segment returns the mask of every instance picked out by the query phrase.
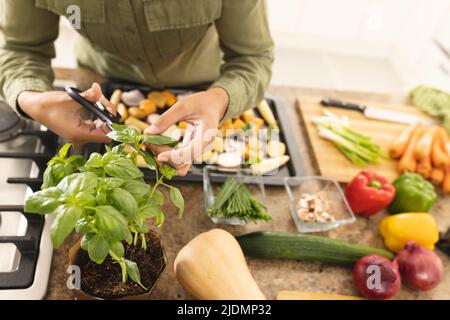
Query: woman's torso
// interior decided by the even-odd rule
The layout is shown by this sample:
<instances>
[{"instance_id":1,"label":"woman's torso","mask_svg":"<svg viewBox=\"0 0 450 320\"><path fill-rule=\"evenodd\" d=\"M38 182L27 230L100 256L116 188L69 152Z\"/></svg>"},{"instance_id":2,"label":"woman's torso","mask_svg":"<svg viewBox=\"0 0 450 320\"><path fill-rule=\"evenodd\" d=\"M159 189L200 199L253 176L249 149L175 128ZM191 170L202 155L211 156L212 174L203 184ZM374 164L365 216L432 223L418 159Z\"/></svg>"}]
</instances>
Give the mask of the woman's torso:
<instances>
[{"instance_id":1,"label":"woman's torso","mask_svg":"<svg viewBox=\"0 0 450 320\"><path fill-rule=\"evenodd\" d=\"M188 86L212 81L218 77L222 56L214 21L220 17L222 0L56 0L36 0L36 6L68 17L72 23L79 17L73 15L77 11L68 11L69 6L76 5L80 10L80 27L77 31L83 36L77 43L75 50L79 63L89 67L106 76L149 84L156 87L175 86Z\"/></svg>"}]
</instances>

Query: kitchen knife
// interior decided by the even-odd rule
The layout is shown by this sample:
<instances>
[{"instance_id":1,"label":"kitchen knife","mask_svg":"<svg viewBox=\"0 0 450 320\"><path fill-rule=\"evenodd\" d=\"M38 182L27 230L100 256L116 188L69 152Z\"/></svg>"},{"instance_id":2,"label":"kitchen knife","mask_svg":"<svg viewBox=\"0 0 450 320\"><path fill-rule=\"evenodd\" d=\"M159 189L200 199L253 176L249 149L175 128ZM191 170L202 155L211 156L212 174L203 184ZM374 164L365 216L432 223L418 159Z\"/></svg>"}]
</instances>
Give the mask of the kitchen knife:
<instances>
[{"instance_id":1,"label":"kitchen knife","mask_svg":"<svg viewBox=\"0 0 450 320\"><path fill-rule=\"evenodd\" d=\"M406 113L371 107L360 105L358 104L345 102L337 99L326 98L321 101L322 105L326 107L335 107L345 109L352 110L360 112L367 118L377 120L400 123L409 124L419 122L425 125L430 125L439 123L436 120L423 118L423 117L413 115Z\"/></svg>"}]
</instances>

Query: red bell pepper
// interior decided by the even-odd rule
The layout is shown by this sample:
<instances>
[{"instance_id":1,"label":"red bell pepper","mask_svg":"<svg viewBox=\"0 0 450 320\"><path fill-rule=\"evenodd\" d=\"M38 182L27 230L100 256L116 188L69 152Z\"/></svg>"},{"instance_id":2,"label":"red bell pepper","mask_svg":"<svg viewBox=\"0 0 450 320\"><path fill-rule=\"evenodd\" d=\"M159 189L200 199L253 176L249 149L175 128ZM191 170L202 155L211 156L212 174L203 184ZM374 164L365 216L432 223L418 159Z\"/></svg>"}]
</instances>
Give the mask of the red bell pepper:
<instances>
[{"instance_id":1,"label":"red bell pepper","mask_svg":"<svg viewBox=\"0 0 450 320\"><path fill-rule=\"evenodd\" d=\"M348 184L345 191L345 195L350 206L354 213L363 217L369 217L383 210L393 201L396 192L394 187L389 183L387 179L368 170L363 170Z\"/></svg>"}]
</instances>

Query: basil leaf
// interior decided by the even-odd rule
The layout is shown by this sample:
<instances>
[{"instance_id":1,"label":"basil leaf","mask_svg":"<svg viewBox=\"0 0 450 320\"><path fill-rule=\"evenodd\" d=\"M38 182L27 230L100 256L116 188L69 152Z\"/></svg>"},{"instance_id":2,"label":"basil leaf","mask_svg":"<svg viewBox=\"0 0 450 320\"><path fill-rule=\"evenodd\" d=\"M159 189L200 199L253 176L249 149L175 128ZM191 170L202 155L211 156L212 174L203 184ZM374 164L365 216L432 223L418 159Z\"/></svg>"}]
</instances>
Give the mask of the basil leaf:
<instances>
[{"instance_id":1,"label":"basil leaf","mask_svg":"<svg viewBox=\"0 0 450 320\"><path fill-rule=\"evenodd\" d=\"M80 218L75 225L75 231L78 233L86 234L91 231L92 227L89 224L84 218Z\"/></svg>"},{"instance_id":2,"label":"basil leaf","mask_svg":"<svg viewBox=\"0 0 450 320\"><path fill-rule=\"evenodd\" d=\"M107 152L102 156L102 160L104 164L106 164L113 160L118 159L122 156L121 155L113 152L111 151L112 152Z\"/></svg>"},{"instance_id":3,"label":"basil leaf","mask_svg":"<svg viewBox=\"0 0 450 320\"><path fill-rule=\"evenodd\" d=\"M160 190L156 189L153 194L153 195L151 199L157 203L158 205L162 206L164 203L164 196Z\"/></svg>"},{"instance_id":4,"label":"basil leaf","mask_svg":"<svg viewBox=\"0 0 450 320\"><path fill-rule=\"evenodd\" d=\"M107 174L114 177L125 179L134 179L139 178L144 176L140 169L135 166L131 161L125 158L118 158L110 161L105 165L104 169Z\"/></svg>"},{"instance_id":5,"label":"basil leaf","mask_svg":"<svg viewBox=\"0 0 450 320\"><path fill-rule=\"evenodd\" d=\"M176 177L177 173L176 169L169 165L163 165L160 167L160 171L165 178L169 180L171 180L175 175Z\"/></svg>"},{"instance_id":6,"label":"basil leaf","mask_svg":"<svg viewBox=\"0 0 450 320\"><path fill-rule=\"evenodd\" d=\"M120 188L117 188L111 191L110 197L112 205L122 213L127 216L131 218L135 217L137 213L138 205L135 199L131 193L124 189Z\"/></svg>"},{"instance_id":7,"label":"basil leaf","mask_svg":"<svg viewBox=\"0 0 450 320\"><path fill-rule=\"evenodd\" d=\"M96 205L95 204L95 199L96 201L95 195L91 192L82 191L82 192L77 193L75 196L75 201L76 205L82 208L92 206Z\"/></svg>"},{"instance_id":8,"label":"basil leaf","mask_svg":"<svg viewBox=\"0 0 450 320\"><path fill-rule=\"evenodd\" d=\"M62 147L61 148L58 153L58 157L62 160L64 160L66 157L71 146L71 144L66 144Z\"/></svg>"},{"instance_id":9,"label":"basil leaf","mask_svg":"<svg viewBox=\"0 0 450 320\"><path fill-rule=\"evenodd\" d=\"M113 123L112 126L115 131L121 131L127 128L129 128L125 125L114 123Z\"/></svg>"},{"instance_id":10,"label":"basil leaf","mask_svg":"<svg viewBox=\"0 0 450 320\"><path fill-rule=\"evenodd\" d=\"M104 145L106 152L111 152L112 150L110 146L108 145Z\"/></svg>"},{"instance_id":11,"label":"basil leaf","mask_svg":"<svg viewBox=\"0 0 450 320\"><path fill-rule=\"evenodd\" d=\"M170 196L171 200L175 206L179 209L179 215L180 219L183 215L184 211L184 199L179 189L174 187L171 187L170 192Z\"/></svg>"},{"instance_id":12,"label":"basil leaf","mask_svg":"<svg viewBox=\"0 0 450 320\"><path fill-rule=\"evenodd\" d=\"M75 172L78 168L74 167L72 163L62 162L59 158L55 158L57 159L51 163L46 169L44 173L42 189L44 189L55 186L65 177Z\"/></svg>"},{"instance_id":13,"label":"basil leaf","mask_svg":"<svg viewBox=\"0 0 450 320\"><path fill-rule=\"evenodd\" d=\"M102 168L103 166L102 155L98 153L92 153L89 158L85 165L88 170L94 168Z\"/></svg>"},{"instance_id":14,"label":"basil leaf","mask_svg":"<svg viewBox=\"0 0 450 320\"><path fill-rule=\"evenodd\" d=\"M149 169L154 171L157 170L157 163L153 157L153 156L148 153L141 150L140 149L140 154L144 160L147 165L147 166Z\"/></svg>"},{"instance_id":15,"label":"basil leaf","mask_svg":"<svg viewBox=\"0 0 450 320\"><path fill-rule=\"evenodd\" d=\"M41 188L43 189L47 189L47 188L56 186L59 182L55 177L55 176L53 173L54 169L54 165L50 165L45 169L43 177L43 184Z\"/></svg>"},{"instance_id":16,"label":"basil leaf","mask_svg":"<svg viewBox=\"0 0 450 320\"><path fill-rule=\"evenodd\" d=\"M151 189L149 185L143 182L134 180L127 180L123 185L122 187L129 192L134 196L145 196L149 194Z\"/></svg>"},{"instance_id":17,"label":"basil leaf","mask_svg":"<svg viewBox=\"0 0 450 320\"><path fill-rule=\"evenodd\" d=\"M66 161L66 162L71 164L75 170L77 170L81 167L85 165L86 161L85 160L82 156L78 155L71 155Z\"/></svg>"},{"instance_id":18,"label":"basil leaf","mask_svg":"<svg viewBox=\"0 0 450 320\"><path fill-rule=\"evenodd\" d=\"M99 184L101 184L103 188L107 191L109 191L122 186L125 182L126 181L120 178L108 177L106 178L101 178Z\"/></svg>"},{"instance_id":19,"label":"basil leaf","mask_svg":"<svg viewBox=\"0 0 450 320\"><path fill-rule=\"evenodd\" d=\"M57 187L65 193L68 194L75 194L82 191L87 192L93 192L97 186L98 178L94 173L88 172L82 173L75 173L70 175L66 177L59 183Z\"/></svg>"},{"instance_id":20,"label":"basil leaf","mask_svg":"<svg viewBox=\"0 0 450 320\"><path fill-rule=\"evenodd\" d=\"M100 206L95 208L96 212L95 219L95 224L98 229L102 234L111 239L116 240L123 240L127 238L129 233L130 233L128 229L127 220L118 210L111 206Z\"/></svg>"},{"instance_id":21,"label":"basil leaf","mask_svg":"<svg viewBox=\"0 0 450 320\"><path fill-rule=\"evenodd\" d=\"M70 233L73 229L76 223L80 218L82 214L82 210L78 207L70 204L64 204L55 209L55 218L51 226L51 237L54 248L58 248L62 244L64 240Z\"/></svg>"},{"instance_id":22,"label":"basil leaf","mask_svg":"<svg viewBox=\"0 0 450 320\"><path fill-rule=\"evenodd\" d=\"M126 259L124 259L126 266L126 270L128 275L134 282L138 284L145 289L147 289L142 285L141 280L140 273L138 267L136 263Z\"/></svg>"},{"instance_id":23,"label":"basil leaf","mask_svg":"<svg viewBox=\"0 0 450 320\"><path fill-rule=\"evenodd\" d=\"M115 130L108 133L107 136L113 140L119 142L126 143L130 144L139 143L141 139L141 136L140 131L135 128L131 127L126 127L126 128L119 130Z\"/></svg>"},{"instance_id":24,"label":"basil leaf","mask_svg":"<svg viewBox=\"0 0 450 320\"><path fill-rule=\"evenodd\" d=\"M109 241L110 249L117 257L121 258L124 256L125 252L124 246L123 245L121 241Z\"/></svg>"},{"instance_id":25,"label":"basil leaf","mask_svg":"<svg viewBox=\"0 0 450 320\"><path fill-rule=\"evenodd\" d=\"M97 206L100 206L109 205L108 194L105 188L100 188L102 189L99 189L95 197L96 198L96 202Z\"/></svg>"},{"instance_id":26,"label":"basil leaf","mask_svg":"<svg viewBox=\"0 0 450 320\"><path fill-rule=\"evenodd\" d=\"M106 257L107 257L109 250L109 245L108 241L98 235L94 234L92 238L88 239L87 245L88 249L88 253L90 260L91 260L98 264L102 264Z\"/></svg>"},{"instance_id":27,"label":"basil leaf","mask_svg":"<svg viewBox=\"0 0 450 320\"><path fill-rule=\"evenodd\" d=\"M64 194L61 190L55 187L51 187L41 191L37 192L32 195L26 200L24 208L25 212L29 213L42 214L48 214L53 212L58 206L62 204L61 197Z\"/></svg>"},{"instance_id":28,"label":"basil leaf","mask_svg":"<svg viewBox=\"0 0 450 320\"><path fill-rule=\"evenodd\" d=\"M127 134L122 131L112 131L107 134L107 135L109 138L115 141L125 143L130 143L130 144L134 143L134 138Z\"/></svg>"},{"instance_id":29,"label":"basil leaf","mask_svg":"<svg viewBox=\"0 0 450 320\"><path fill-rule=\"evenodd\" d=\"M82 238L80 243L80 247L85 251L88 251L89 241L89 237L92 238L93 234L94 233L90 233L88 234L84 234Z\"/></svg>"},{"instance_id":30,"label":"basil leaf","mask_svg":"<svg viewBox=\"0 0 450 320\"><path fill-rule=\"evenodd\" d=\"M162 226L165 220L165 216L162 212L156 216L155 219L155 226L158 227Z\"/></svg>"},{"instance_id":31,"label":"basil leaf","mask_svg":"<svg viewBox=\"0 0 450 320\"><path fill-rule=\"evenodd\" d=\"M111 149L111 152L118 154L124 154L124 150L126 145L123 143L120 144L116 146Z\"/></svg>"},{"instance_id":32,"label":"basil leaf","mask_svg":"<svg viewBox=\"0 0 450 320\"><path fill-rule=\"evenodd\" d=\"M143 135L142 142L147 144L162 145L166 145L171 147L175 147L178 143L178 141L174 140L171 138L166 136L160 135Z\"/></svg>"},{"instance_id":33,"label":"basil leaf","mask_svg":"<svg viewBox=\"0 0 450 320\"><path fill-rule=\"evenodd\" d=\"M164 214L161 208L158 204L153 201L149 199L142 207L140 207L138 211L138 215L145 218L156 217L157 217Z\"/></svg>"},{"instance_id":34,"label":"basil leaf","mask_svg":"<svg viewBox=\"0 0 450 320\"><path fill-rule=\"evenodd\" d=\"M142 224L141 222L141 224L136 226L136 231L141 234L146 234L149 230L148 226L145 222L144 220Z\"/></svg>"}]
</instances>

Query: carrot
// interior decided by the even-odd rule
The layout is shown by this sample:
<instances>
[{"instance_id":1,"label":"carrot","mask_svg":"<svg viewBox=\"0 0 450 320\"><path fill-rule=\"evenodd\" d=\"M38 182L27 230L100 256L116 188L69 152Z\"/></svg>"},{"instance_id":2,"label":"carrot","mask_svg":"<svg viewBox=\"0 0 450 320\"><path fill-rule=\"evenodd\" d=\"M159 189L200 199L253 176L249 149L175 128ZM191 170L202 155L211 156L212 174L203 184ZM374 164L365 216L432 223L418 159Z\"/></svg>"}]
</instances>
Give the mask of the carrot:
<instances>
[{"instance_id":1,"label":"carrot","mask_svg":"<svg viewBox=\"0 0 450 320\"><path fill-rule=\"evenodd\" d=\"M437 130L433 143L431 156L432 158L432 162L434 166L440 168L444 168L450 165L450 155L447 153L446 146L448 139L447 132L442 128L440 126Z\"/></svg>"},{"instance_id":2,"label":"carrot","mask_svg":"<svg viewBox=\"0 0 450 320\"><path fill-rule=\"evenodd\" d=\"M441 185L443 181L445 176L445 172L444 169L440 168L433 168L431 171L430 175L430 179L433 184L437 186Z\"/></svg>"},{"instance_id":3,"label":"carrot","mask_svg":"<svg viewBox=\"0 0 450 320\"><path fill-rule=\"evenodd\" d=\"M424 127L420 127L415 130L410 139L404 153L403 154L398 163L398 171L401 173L405 171L415 172L417 167L417 163L414 155L415 147L418 141L422 136L424 132Z\"/></svg>"},{"instance_id":4,"label":"carrot","mask_svg":"<svg viewBox=\"0 0 450 320\"><path fill-rule=\"evenodd\" d=\"M431 163L423 162L419 162L417 163L416 172L419 174L425 179L429 179L431 174L432 168L430 164Z\"/></svg>"},{"instance_id":5,"label":"carrot","mask_svg":"<svg viewBox=\"0 0 450 320\"><path fill-rule=\"evenodd\" d=\"M419 126L419 123L416 123L409 126L405 129L402 132L398 137L389 147L389 153L390 157L394 158L398 158L402 156L405 151L412 136Z\"/></svg>"},{"instance_id":6,"label":"carrot","mask_svg":"<svg viewBox=\"0 0 450 320\"><path fill-rule=\"evenodd\" d=\"M444 193L450 193L450 167L447 167L445 172L445 176L442 185L442 189Z\"/></svg>"},{"instance_id":7,"label":"carrot","mask_svg":"<svg viewBox=\"0 0 450 320\"><path fill-rule=\"evenodd\" d=\"M437 127L433 127L425 129L424 133L417 143L414 151L416 159L422 162L428 161L427 160L427 158L430 158L431 151L432 149L432 145L435 135L436 135Z\"/></svg>"}]
</instances>

